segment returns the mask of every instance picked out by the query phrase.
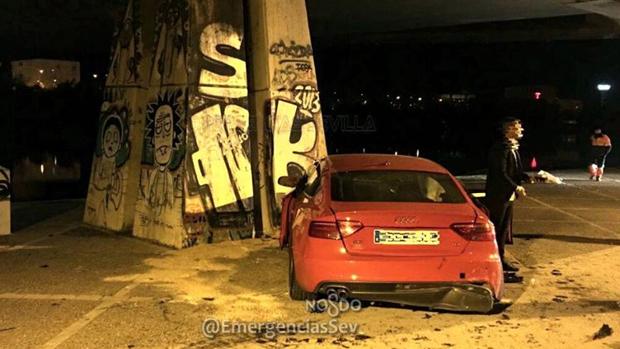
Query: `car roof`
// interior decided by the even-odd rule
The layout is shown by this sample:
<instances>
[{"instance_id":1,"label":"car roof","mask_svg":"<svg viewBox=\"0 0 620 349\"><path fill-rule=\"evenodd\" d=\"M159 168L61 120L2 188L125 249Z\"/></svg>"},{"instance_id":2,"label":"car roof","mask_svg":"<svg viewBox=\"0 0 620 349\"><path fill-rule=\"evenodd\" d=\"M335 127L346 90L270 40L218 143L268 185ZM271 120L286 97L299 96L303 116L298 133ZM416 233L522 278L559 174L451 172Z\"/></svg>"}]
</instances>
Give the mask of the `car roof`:
<instances>
[{"instance_id":1,"label":"car roof","mask_svg":"<svg viewBox=\"0 0 620 349\"><path fill-rule=\"evenodd\" d=\"M440 165L430 160L423 158L410 156L387 154L370 154L364 153L362 154L347 154L329 155L327 159L330 165L330 171L334 172L364 170L388 169L399 170L411 170L449 174L449 171Z\"/></svg>"}]
</instances>

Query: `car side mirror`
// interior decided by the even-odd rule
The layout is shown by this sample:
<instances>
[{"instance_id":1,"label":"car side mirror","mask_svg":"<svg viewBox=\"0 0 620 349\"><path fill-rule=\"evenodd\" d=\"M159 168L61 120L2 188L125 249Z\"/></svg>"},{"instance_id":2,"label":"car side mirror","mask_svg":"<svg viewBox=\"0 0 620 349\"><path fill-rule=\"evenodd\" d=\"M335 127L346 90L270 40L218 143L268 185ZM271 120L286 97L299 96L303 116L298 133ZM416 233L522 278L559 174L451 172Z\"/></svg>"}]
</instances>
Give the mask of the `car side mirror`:
<instances>
[{"instance_id":1,"label":"car side mirror","mask_svg":"<svg viewBox=\"0 0 620 349\"><path fill-rule=\"evenodd\" d=\"M282 176L278 178L278 184L287 187L292 188L296 188L299 184L303 177L291 176Z\"/></svg>"}]
</instances>

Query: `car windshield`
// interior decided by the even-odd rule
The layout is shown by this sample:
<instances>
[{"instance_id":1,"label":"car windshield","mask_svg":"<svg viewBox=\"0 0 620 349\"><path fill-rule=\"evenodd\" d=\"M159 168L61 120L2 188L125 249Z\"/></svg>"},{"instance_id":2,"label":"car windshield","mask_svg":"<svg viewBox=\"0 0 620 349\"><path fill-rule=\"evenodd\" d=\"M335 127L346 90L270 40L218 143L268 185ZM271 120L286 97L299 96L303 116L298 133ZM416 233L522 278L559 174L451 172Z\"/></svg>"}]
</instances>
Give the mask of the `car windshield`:
<instances>
[{"instance_id":1,"label":"car windshield","mask_svg":"<svg viewBox=\"0 0 620 349\"><path fill-rule=\"evenodd\" d=\"M434 203L463 203L467 201L449 175L436 173L404 170L368 170L364 171L357 171L337 172L332 174L331 183L331 192L332 200L337 201L362 202L399 202Z\"/></svg>"}]
</instances>

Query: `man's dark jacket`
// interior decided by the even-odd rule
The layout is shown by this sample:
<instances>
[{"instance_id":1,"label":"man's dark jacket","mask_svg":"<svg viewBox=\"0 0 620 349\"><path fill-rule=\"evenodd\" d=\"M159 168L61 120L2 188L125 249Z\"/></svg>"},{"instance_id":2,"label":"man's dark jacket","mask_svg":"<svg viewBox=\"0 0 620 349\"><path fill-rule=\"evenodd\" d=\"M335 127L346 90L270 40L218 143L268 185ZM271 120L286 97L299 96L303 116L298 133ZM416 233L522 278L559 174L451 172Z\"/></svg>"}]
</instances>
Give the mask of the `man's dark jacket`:
<instances>
[{"instance_id":1,"label":"man's dark jacket","mask_svg":"<svg viewBox=\"0 0 620 349\"><path fill-rule=\"evenodd\" d=\"M518 150L511 151L510 146L503 142L499 142L491 147L489 154L488 169L486 185L485 189L487 206L493 206L493 204L505 203L509 201L517 186L521 185L523 181L529 179L528 175L524 173L523 168Z\"/></svg>"},{"instance_id":2,"label":"man's dark jacket","mask_svg":"<svg viewBox=\"0 0 620 349\"><path fill-rule=\"evenodd\" d=\"M516 150L512 151L507 141L499 142L492 146L489 153L488 170L485 192L486 192L484 203L490 211L491 218L495 220L496 229L500 229L500 226L506 226L505 239L506 243L512 244L512 210L507 211L507 208L510 203L510 199L516 189L524 180L528 180L529 176L523 172L523 168L519 152ZM507 219L509 222L502 222Z\"/></svg>"}]
</instances>

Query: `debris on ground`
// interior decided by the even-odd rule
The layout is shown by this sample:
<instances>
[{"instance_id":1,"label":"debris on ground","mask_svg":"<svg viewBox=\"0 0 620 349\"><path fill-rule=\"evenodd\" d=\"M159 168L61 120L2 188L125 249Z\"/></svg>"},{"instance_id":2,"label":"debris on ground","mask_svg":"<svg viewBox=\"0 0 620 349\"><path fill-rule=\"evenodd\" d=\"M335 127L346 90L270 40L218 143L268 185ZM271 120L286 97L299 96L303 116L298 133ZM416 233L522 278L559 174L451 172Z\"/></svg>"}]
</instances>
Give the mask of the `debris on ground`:
<instances>
[{"instance_id":1,"label":"debris on ground","mask_svg":"<svg viewBox=\"0 0 620 349\"><path fill-rule=\"evenodd\" d=\"M346 338L342 337L338 337L332 341L332 344L338 345L342 345L349 341Z\"/></svg>"},{"instance_id":2,"label":"debris on ground","mask_svg":"<svg viewBox=\"0 0 620 349\"><path fill-rule=\"evenodd\" d=\"M604 338L612 335L613 333L613 329L607 324L603 324L603 326L594 334L593 339L594 340L596 340Z\"/></svg>"},{"instance_id":3,"label":"debris on ground","mask_svg":"<svg viewBox=\"0 0 620 349\"><path fill-rule=\"evenodd\" d=\"M551 274L556 276L560 276L562 275L561 271L560 271L556 269L555 269L551 271Z\"/></svg>"},{"instance_id":4,"label":"debris on ground","mask_svg":"<svg viewBox=\"0 0 620 349\"><path fill-rule=\"evenodd\" d=\"M540 170L535 176L534 178L537 182L555 184L563 184L563 179L555 176L543 170Z\"/></svg>"}]
</instances>

